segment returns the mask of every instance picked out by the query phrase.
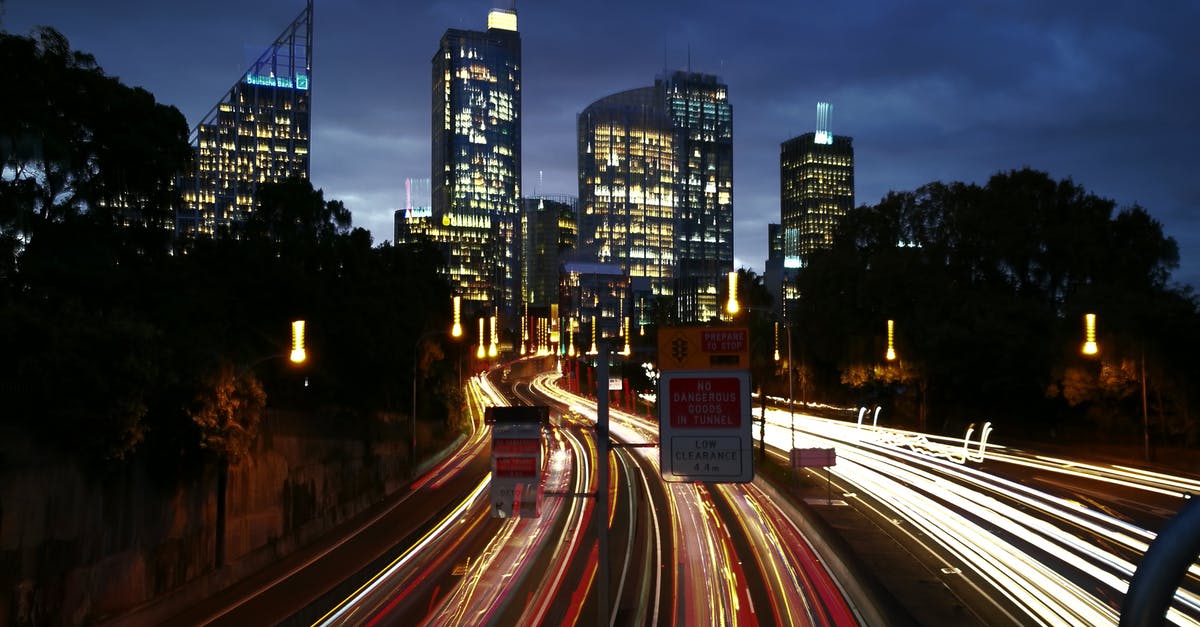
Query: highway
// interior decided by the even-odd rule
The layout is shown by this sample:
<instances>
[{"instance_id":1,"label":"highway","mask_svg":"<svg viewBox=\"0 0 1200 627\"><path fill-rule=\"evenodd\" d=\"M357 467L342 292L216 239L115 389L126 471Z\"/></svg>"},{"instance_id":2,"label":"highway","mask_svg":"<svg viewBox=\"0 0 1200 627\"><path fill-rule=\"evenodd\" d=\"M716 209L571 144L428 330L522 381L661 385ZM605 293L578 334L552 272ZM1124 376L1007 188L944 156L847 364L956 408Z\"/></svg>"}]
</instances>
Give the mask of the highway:
<instances>
[{"instance_id":1,"label":"highway","mask_svg":"<svg viewBox=\"0 0 1200 627\"><path fill-rule=\"evenodd\" d=\"M812 541L806 516L849 508L873 520L931 572L964 609L963 624L1116 625L1121 603L1140 556L1189 494L1200 493L1200 481L1120 466L1047 456L995 444L991 425L979 425L960 438L941 438L877 426L870 414L837 421L768 407L763 431L768 454L785 464L789 448L834 448L836 465L800 471L808 485L824 482L828 472L830 500L796 509L761 482L718 484L663 481L658 468L658 420L610 410L611 447L607 521L610 625L700 624L799 625L893 624L908 617L884 615L853 575L837 580L829 567L836 559L828 545ZM499 386L483 376L470 379L468 399L477 424L461 446L415 480L409 490L345 535L324 542L178 616L165 624L410 625L492 625L595 624L600 559L595 526L598 446L594 439L595 402L560 389L557 373ZM540 517L497 519L488 510L490 430L478 420L484 407L512 403L551 405L553 426L544 430L545 459ZM1172 624L1200 625L1200 564L1193 564L1167 616Z\"/></svg>"},{"instance_id":2,"label":"highway","mask_svg":"<svg viewBox=\"0 0 1200 627\"><path fill-rule=\"evenodd\" d=\"M1162 524L1182 506L1185 495L1200 491L1200 481L1123 467L1055 458L987 443L991 425L982 425L959 438L942 438L873 426L873 416L860 414L860 420L831 420L796 414L794 436L789 412L771 408L766 411L766 442L779 451L786 450L795 436L798 447L835 448L837 461L830 469L834 492L850 506L869 511L876 519L889 521L894 533L942 562L942 582L957 589L978 614L988 617L1007 617L1017 624L1074 625L1117 624L1121 603L1138 561ZM1194 563L1167 616L1171 623L1189 625L1200 621L1200 566ZM980 607L979 598L993 607Z\"/></svg>"},{"instance_id":3,"label":"highway","mask_svg":"<svg viewBox=\"0 0 1200 627\"><path fill-rule=\"evenodd\" d=\"M659 475L657 448L657 423L615 410L610 415L614 448L610 453L609 566L609 606L612 625L735 624L857 624L862 621L813 549L790 518L769 496L751 484L664 483ZM557 388L554 374L543 374L516 396L520 402L551 403L561 426L547 431L548 456L541 516L487 523L483 484L471 492L438 526L315 622L322 625L385 625L594 624L599 561L594 526L597 448L593 438L594 404ZM512 400L480 379L483 402L501 404Z\"/></svg>"},{"instance_id":4,"label":"highway","mask_svg":"<svg viewBox=\"0 0 1200 627\"><path fill-rule=\"evenodd\" d=\"M660 569L673 572L673 589L669 591L670 616L654 624L837 624L842 625L863 623L859 608L853 607L814 549L779 505L753 484L716 484L663 482L658 467L658 448L622 448L623 444L657 443L658 422L615 409L610 412L610 430L617 449L641 458L642 479L653 494L660 489L665 497L665 512L652 499L650 509L659 529L670 531L670 553L660 558ZM595 403L564 391L552 383L557 375L543 375L534 383L538 391L594 422Z\"/></svg>"}]
</instances>

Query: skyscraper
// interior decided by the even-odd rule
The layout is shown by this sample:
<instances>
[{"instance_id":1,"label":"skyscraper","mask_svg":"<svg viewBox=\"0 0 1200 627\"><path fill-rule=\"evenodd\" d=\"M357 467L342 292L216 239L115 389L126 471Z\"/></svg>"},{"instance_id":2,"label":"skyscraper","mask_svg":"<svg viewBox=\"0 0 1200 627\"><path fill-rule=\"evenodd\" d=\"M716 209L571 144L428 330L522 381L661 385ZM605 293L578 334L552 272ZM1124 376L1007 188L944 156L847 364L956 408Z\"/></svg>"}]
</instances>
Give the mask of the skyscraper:
<instances>
[{"instance_id":1,"label":"skyscraper","mask_svg":"<svg viewBox=\"0 0 1200 627\"><path fill-rule=\"evenodd\" d=\"M833 135L829 130L829 103L818 103L817 130L812 133L807 133L783 142L781 146L780 170L781 190L781 222L783 230L784 262L785 268L794 269L807 265L808 258L814 251L830 247L836 225L854 206L854 157L851 137Z\"/></svg>"},{"instance_id":2,"label":"skyscraper","mask_svg":"<svg viewBox=\"0 0 1200 627\"><path fill-rule=\"evenodd\" d=\"M662 106L661 90L655 87L645 87L618 93L592 103L578 117L579 211L580 247L599 263L616 265L627 277L646 277L655 296L673 295L676 268L675 235L678 167L673 122Z\"/></svg>"},{"instance_id":3,"label":"skyscraper","mask_svg":"<svg viewBox=\"0 0 1200 627\"><path fill-rule=\"evenodd\" d=\"M519 226L521 163L521 45L515 11L495 9L489 13L486 32L447 29L432 60L432 155L431 184L433 237L447 255L449 276L454 290L468 303L480 307L492 305L511 315L519 298L516 265L519 258L514 235Z\"/></svg>"},{"instance_id":4,"label":"skyscraper","mask_svg":"<svg viewBox=\"0 0 1200 627\"><path fill-rule=\"evenodd\" d=\"M190 180L180 181L185 205L176 215L176 234L210 236L221 230L235 229L255 210L258 185L269 182L278 182L292 177L309 178L313 39L312 4L309 0L305 8L270 46L257 57L229 91L193 130L190 138L195 154L195 170Z\"/></svg>"},{"instance_id":5,"label":"skyscraper","mask_svg":"<svg viewBox=\"0 0 1200 627\"><path fill-rule=\"evenodd\" d=\"M784 318L784 307L783 288L784 278L783 232L781 225L777 223L769 223L768 228L768 256L765 263L764 278L765 287L772 297L774 311L776 318Z\"/></svg>"},{"instance_id":6,"label":"skyscraper","mask_svg":"<svg viewBox=\"0 0 1200 627\"><path fill-rule=\"evenodd\" d=\"M733 188L732 113L727 87L716 76L677 70L655 81L654 86L629 90L596 101L579 116L580 235L581 249L590 251L597 262L618 264L632 278L648 277L653 296L673 296L675 315L684 322L709 321L720 314L719 292L733 266Z\"/></svg>"},{"instance_id":7,"label":"skyscraper","mask_svg":"<svg viewBox=\"0 0 1200 627\"><path fill-rule=\"evenodd\" d=\"M719 290L733 266L733 138L732 107L728 100L728 88L715 75L677 71L655 82L674 125L678 188L675 213L676 271L675 292L679 317L683 322L699 322L711 320L720 314Z\"/></svg>"},{"instance_id":8,"label":"skyscraper","mask_svg":"<svg viewBox=\"0 0 1200 627\"><path fill-rule=\"evenodd\" d=\"M555 195L535 198L528 198L523 201L522 227L520 233L522 254L521 263L521 301L525 306L543 308L559 302L559 270L567 254L575 249L577 234L577 199L571 196Z\"/></svg>"}]
</instances>

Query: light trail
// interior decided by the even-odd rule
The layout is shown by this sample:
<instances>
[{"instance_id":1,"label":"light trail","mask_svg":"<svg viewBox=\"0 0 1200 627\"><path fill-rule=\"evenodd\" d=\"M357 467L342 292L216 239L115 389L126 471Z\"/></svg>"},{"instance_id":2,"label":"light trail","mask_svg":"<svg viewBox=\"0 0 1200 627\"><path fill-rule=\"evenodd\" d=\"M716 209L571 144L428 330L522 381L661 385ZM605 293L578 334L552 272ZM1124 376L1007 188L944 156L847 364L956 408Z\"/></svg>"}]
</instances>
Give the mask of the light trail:
<instances>
[{"instance_id":1,"label":"light trail","mask_svg":"<svg viewBox=\"0 0 1200 627\"><path fill-rule=\"evenodd\" d=\"M665 483L670 513L673 552L669 560L676 573L670 624L757 624L760 618L748 591L748 576L733 544L732 531L718 512L713 499L716 493L732 505L739 530L748 536L755 552L752 562L762 574L772 607L768 608L775 622L797 624L855 624L859 621L839 587L796 528L770 499L749 484ZM658 423L610 407L610 432L616 440L628 442L657 442ZM572 410L595 421L595 408L587 400L553 387L545 393L570 406ZM638 448L637 453L658 475L658 452L656 448Z\"/></svg>"},{"instance_id":2,"label":"light trail","mask_svg":"<svg viewBox=\"0 0 1200 627\"><path fill-rule=\"evenodd\" d=\"M1096 542L1095 537L1132 555L1142 555L1155 534L1126 521L961 463L968 454L946 454L951 450L966 450L967 439L932 443L909 432L869 427L797 414L798 433L811 445L837 448L837 464L828 470L859 491L869 494L957 559L1041 624L1117 624L1116 604L1123 598L1137 564ZM1030 457L992 445L988 457L1045 471L1178 497L1198 485L1190 479L1043 457ZM1177 624L1198 624L1200 600L1190 589L1180 588L1167 618ZM790 413L770 409L766 443L785 450L790 447L791 429L784 425ZM1096 584L1084 587L1075 581L1081 577ZM1189 572L1194 581L1200 572L1195 563Z\"/></svg>"}]
</instances>

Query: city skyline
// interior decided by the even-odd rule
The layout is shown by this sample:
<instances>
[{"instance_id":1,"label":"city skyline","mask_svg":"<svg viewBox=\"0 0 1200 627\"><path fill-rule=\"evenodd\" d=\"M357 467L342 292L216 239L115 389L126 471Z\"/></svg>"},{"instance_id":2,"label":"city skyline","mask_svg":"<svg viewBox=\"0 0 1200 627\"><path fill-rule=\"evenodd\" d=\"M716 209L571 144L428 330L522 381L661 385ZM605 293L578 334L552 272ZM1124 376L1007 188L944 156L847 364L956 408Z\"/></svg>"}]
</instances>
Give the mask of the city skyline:
<instances>
[{"instance_id":1,"label":"city skyline","mask_svg":"<svg viewBox=\"0 0 1200 627\"><path fill-rule=\"evenodd\" d=\"M855 137L857 204L875 204L889 191L908 191L935 180L983 183L994 173L1027 166L1075 183L1122 206L1143 205L1179 244L1182 263L1173 280L1200 286L1200 217L1193 209L1200 200L1200 184L1193 181L1188 140L1200 131L1200 115L1191 108L1200 70L1180 60L1195 58L1198 45L1186 31L1200 11L1195 5L1098 7L1084 4L991 6L986 11L931 1L903 9L861 2L814 12L777 1L734 8L715 2L651 5L614 3L603 6L518 4L523 44L524 195L572 193L576 187L575 118L588 104L603 96L646 84L647 78L680 68L717 75L728 85L735 114L735 266L764 272L768 224L779 222L779 144L815 128L814 103L832 102L831 132ZM484 30L489 9L509 2L438 2L400 8L372 2L346 3L316 0L311 181L352 210L355 224L371 231L377 243L392 239L392 212L404 204L404 179L425 177L429 167L429 57L446 29ZM2 28L17 35L43 24L59 29L77 50L93 55L107 74L152 92L160 102L178 107L193 127L248 66L243 50L262 50L282 28L281 18L301 11L301 0L272 0L251 5L213 2L203 11L133 0L97 4L71 0L38 3L11 0L2 6Z\"/></svg>"}]
</instances>

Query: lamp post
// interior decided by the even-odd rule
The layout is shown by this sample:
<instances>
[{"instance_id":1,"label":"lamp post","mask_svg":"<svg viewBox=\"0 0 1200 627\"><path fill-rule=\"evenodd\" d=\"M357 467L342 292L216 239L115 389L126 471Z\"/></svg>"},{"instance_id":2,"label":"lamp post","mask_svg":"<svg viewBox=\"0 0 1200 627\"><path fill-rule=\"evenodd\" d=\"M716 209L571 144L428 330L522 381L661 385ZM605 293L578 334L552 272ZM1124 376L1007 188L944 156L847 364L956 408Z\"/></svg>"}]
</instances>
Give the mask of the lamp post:
<instances>
[{"instance_id":1,"label":"lamp post","mask_svg":"<svg viewBox=\"0 0 1200 627\"><path fill-rule=\"evenodd\" d=\"M1148 420L1147 385L1147 380L1145 362L1145 345L1143 341L1140 346L1139 367L1141 395L1144 457L1145 461L1151 461L1151 453ZM1098 354L1099 348L1096 339L1096 314L1087 312L1084 316L1084 324L1085 340L1080 352L1086 356L1094 356Z\"/></svg>"},{"instance_id":2,"label":"lamp post","mask_svg":"<svg viewBox=\"0 0 1200 627\"><path fill-rule=\"evenodd\" d=\"M216 492L214 563L217 569L224 568L225 562L229 469L231 462L228 451L220 453L217 475ZM256 360L234 371L235 383L250 372L257 366L270 360L279 359L287 359L295 366L302 366L307 360L304 335L305 320L296 320L291 323L291 337L290 352L286 353L278 350Z\"/></svg>"},{"instance_id":3,"label":"lamp post","mask_svg":"<svg viewBox=\"0 0 1200 627\"><path fill-rule=\"evenodd\" d=\"M455 296L455 324L449 332L442 330L434 330L428 331L419 336L414 344L413 357L412 390L412 412L411 416L412 426L412 450L414 477L417 463L417 391L419 348L422 340L436 335L447 334L456 339L462 335L461 326L458 322L458 313L459 299Z\"/></svg>"},{"instance_id":4,"label":"lamp post","mask_svg":"<svg viewBox=\"0 0 1200 627\"><path fill-rule=\"evenodd\" d=\"M894 320L888 318L887 323L887 347L885 357L887 361L894 361L896 358L896 353L894 347Z\"/></svg>"},{"instance_id":5,"label":"lamp post","mask_svg":"<svg viewBox=\"0 0 1200 627\"><path fill-rule=\"evenodd\" d=\"M728 272L728 298L725 309L731 320L739 312L740 308L737 296L737 280L738 282L737 270Z\"/></svg>"}]
</instances>

